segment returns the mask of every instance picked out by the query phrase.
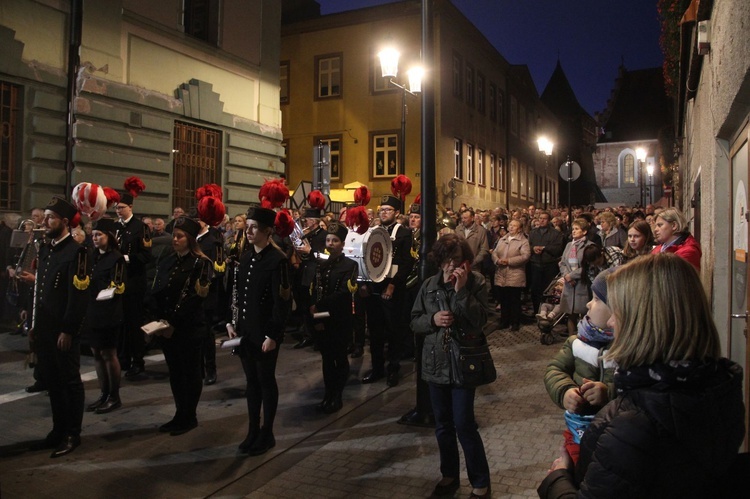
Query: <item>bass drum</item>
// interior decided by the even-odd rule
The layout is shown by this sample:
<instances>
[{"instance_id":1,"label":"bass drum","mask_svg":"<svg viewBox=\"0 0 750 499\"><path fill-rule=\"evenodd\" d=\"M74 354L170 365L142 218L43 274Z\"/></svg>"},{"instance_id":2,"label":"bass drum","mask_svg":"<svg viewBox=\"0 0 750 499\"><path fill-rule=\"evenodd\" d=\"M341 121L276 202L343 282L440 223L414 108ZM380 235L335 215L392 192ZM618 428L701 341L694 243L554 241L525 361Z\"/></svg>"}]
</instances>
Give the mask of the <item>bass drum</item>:
<instances>
[{"instance_id":1,"label":"bass drum","mask_svg":"<svg viewBox=\"0 0 750 499\"><path fill-rule=\"evenodd\" d=\"M359 271L359 279L363 281L380 282L388 276L392 262L392 242L388 233L384 228L378 226L370 228L362 235L351 229L346 238L344 250L344 255L358 263Z\"/></svg>"}]
</instances>

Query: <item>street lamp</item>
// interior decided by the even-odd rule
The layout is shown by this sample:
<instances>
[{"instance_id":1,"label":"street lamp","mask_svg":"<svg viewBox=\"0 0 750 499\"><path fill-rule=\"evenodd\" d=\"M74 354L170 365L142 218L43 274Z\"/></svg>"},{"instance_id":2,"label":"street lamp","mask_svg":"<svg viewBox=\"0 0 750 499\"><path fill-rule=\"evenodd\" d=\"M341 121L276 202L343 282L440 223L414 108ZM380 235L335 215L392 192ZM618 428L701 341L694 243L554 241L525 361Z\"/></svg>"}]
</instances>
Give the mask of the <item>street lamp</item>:
<instances>
[{"instance_id":1,"label":"street lamp","mask_svg":"<svg viewBox=\"0 0 750 499\"><path fill-rule=\"evenodd\" d=\"M648 194L649 204L653 204L653 183L654 165L650 163L646 167L649 179L648 186Z\"/></svg>"},{"instance_id":2,"label":"street lamp","mask_svg":"<svg viewBox=\"0 0 750 499\"><path fill-rule=\"evenodd\" d=\"M644 164L646 157L647 151L643 148L636 148L636 156L639 162L639 169L640 201L640 206L643 207L644 205L645 189L643 179L644 178L643 171Z\"/></svg>"},{"instance_id":3,"label":"street lamp","mask_svg":"<svg viewBox=\"0 0 750 499\"><path fill-rule=\"evenodd\" d=\"M545 153L545 165L544 188L544 209L547 210L548 206L549 192L548 169L549 159L552 153L553 149L553 142L543 136L538 139L538 143L539 151Z\"/></svg>"},{"instance_id":4,"label":"street lamp","mask_svg":"<svg viewBox=\"0 0 750 499\"><path fill-rule=\"evenodd\" d=\"M398 63L400 56L400 52L394 48L389 47L382 50L377 54L380 60L382 77L388 77L390 84L402 90L402 95L401 136L401 146L399 152L399 173L404 174L405 170L406 136L406 114L407 110L406 101L406 93L415 96L421 91L421 80L425 71L420 67L413 67L407 71L409 89L405 85L401 85L392 80L397 76L398 70Z\"/></svg>"}]
</instances>

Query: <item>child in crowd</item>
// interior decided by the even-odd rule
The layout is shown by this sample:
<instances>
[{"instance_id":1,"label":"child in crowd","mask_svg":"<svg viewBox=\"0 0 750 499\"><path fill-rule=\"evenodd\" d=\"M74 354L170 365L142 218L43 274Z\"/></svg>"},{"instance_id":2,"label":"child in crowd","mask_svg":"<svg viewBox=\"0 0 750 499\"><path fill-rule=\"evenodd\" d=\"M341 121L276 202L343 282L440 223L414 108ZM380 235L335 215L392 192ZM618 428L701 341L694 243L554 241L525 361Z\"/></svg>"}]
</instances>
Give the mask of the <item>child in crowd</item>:
<instances>
[{"instance_id":1,"label":"child in crowd","mask_svg":"<svg viewBox=\"0 0 750 499\"><path fill-rule=\"evenodd\" d=\"M606 276L612 271L606 270L597 276L591 286L593 297L587 304L588 313L578 322L578 333L569 337L559 352L548 364L544 379L546 388L551 398L560 408L564 409L567 428L564 432L565 446L573 461L577 462L579 452L580 438L593 419L595 414L610 400L614 398L614 386L613 382L614 364L603 360L603 355L613 339L613 331L606 326L612 312L607 304Z\"/></svg>"},{"instance_id":2,"label":"child in crowd","mask_svg":"<svg viewBox=\"0 0 750 499\"><path fill-rule=\"evenodd\" d=\"M564 285L564 278L559 278L556 282L551 295L549 302L540 304L540 308L539 313L536 314L536 318L541 321L553 322L558 316L560 312L560 297L562 293Z\"/></svg>"}]
</instances>

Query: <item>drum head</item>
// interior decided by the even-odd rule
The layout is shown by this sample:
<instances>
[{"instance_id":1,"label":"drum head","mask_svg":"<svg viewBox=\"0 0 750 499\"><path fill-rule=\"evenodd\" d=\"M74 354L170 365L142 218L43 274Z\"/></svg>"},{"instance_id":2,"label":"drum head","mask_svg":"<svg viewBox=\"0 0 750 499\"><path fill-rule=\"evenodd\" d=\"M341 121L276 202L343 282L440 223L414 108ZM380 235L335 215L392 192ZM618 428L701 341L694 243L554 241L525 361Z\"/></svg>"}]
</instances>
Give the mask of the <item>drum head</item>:
<instances>
[{"instance_id":1,"label":"drum head","mask_svg":"<svg viewBox=\"0 0 750 499\"><path fill-rule=\"evenodd\" d=\"M369 279L374 282L381 282L388 275L392 262L392 242L387 231L381 227L373 227L365 234L363 248L363 260Z\"/></svg>"}]
</instances>

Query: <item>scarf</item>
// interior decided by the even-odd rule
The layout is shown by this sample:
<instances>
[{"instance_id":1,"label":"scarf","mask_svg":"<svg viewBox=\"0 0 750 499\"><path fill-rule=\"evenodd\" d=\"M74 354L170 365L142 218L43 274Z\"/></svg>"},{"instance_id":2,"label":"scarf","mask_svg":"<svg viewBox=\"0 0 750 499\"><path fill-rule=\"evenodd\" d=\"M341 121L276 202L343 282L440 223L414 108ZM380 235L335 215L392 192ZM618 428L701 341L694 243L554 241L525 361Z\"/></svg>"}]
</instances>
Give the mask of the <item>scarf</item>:
<instances>
[{"instance_id":1,"label":"scarf","mask_svg":"<svg viewBox=\"0 0 750 499\"><path fill-rule=\"evenodd\" d=\"M599 328L591 323L589 317L585 316L578 323L577 335L579 339L595 348L599 349L608 346L614 338L612 329Z\"/></svg>"}]
</instances>

